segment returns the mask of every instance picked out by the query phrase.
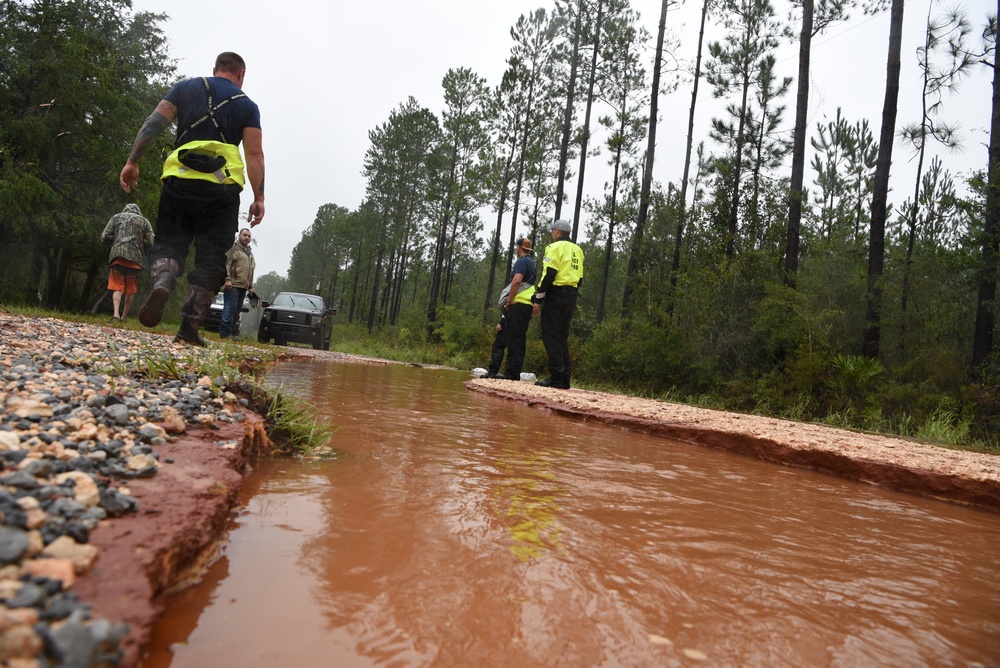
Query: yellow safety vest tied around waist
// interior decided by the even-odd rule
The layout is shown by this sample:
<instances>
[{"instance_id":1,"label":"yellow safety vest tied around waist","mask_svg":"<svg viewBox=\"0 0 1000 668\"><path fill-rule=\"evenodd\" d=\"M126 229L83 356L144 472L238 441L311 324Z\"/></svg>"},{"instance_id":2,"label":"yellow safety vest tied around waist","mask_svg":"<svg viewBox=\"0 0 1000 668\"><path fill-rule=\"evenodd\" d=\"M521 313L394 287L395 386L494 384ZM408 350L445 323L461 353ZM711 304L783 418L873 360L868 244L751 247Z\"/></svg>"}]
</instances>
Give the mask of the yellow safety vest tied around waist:
<instances>
[{"instance_id":1,"label":"yellow safety vest tied around waist","mask_svg":"<svg viewBox=\"0 0 1000 668\"><path fill-rule=\"evenodd\" d=\"M198 179L220 184L238 184L242 190L245 184L244 165L238 146L213 140L200 140L186 143L168 154L164 162L161 180L173 176L184 179Z\"/></svg>"}]
</instances>

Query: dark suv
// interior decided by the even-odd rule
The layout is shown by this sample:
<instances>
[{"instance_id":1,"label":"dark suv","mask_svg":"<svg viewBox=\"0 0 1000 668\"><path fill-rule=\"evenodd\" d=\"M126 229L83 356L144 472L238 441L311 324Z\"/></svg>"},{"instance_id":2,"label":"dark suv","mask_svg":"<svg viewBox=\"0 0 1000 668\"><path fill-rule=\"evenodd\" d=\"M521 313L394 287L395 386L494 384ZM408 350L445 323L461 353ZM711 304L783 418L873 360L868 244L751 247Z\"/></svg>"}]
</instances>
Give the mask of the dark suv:
<instances>
[{"instance_id":1,"label":"dark suv","mask_svg":"<svg viewBox=\"0 0 1000 668\"><path fill-rule=\"evenodd\" d=\"M261 302L264 308L258 331L258 341L268 343L272 340L278 345L285 345L290 342L311 343L314 349L329 349L332 324L332 316L336 314L336 310L326 308L323 299L319 296L299 293L281 292L270 302Z\"/></svg>"}]
</instances>

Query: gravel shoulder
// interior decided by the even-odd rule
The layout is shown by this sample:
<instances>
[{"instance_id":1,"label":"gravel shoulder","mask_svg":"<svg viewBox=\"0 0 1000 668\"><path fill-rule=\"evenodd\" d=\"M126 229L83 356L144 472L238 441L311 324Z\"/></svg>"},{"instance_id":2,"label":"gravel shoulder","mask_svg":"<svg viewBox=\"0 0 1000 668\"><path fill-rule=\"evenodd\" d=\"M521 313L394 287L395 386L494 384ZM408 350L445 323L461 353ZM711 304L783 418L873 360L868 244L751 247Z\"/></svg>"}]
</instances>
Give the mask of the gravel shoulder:
<instances>
[{"instance_id":1,"label":"gravel shoulder","mask_svg":"<svg viewBox=\"0 0 1000 668\"><path fill-rule=\"evenodd\" d=\"M0 617L0 665L137 666L171 588L185 584L214 554L242 483L248 460L268 447L263 418L251 409L248 400L228 390L225 378L200 375L196 359L212 352L173 343L168 335L0 312ZM153 359L169 361L159 372L148 374ZM240 363L254 366L249 354Z\"/></svg>"},{"instance_id":2,"label":"gravel shoulder","mask_svg":"<svg viewBox=\"0 0 1000 668\"><path fill-rule=\"evenodd\" d=\"M737 452L780 464L818 470L887 488L1000 512L1000 456L952 449L901 438L859 432L816 424L699 408L673 403L578 389L560 390L536 386L532 383L490 379L474 379L466 382L467 389L528 403L579 418L613 424L688 442Z\"/></svg>"}]
</instances>

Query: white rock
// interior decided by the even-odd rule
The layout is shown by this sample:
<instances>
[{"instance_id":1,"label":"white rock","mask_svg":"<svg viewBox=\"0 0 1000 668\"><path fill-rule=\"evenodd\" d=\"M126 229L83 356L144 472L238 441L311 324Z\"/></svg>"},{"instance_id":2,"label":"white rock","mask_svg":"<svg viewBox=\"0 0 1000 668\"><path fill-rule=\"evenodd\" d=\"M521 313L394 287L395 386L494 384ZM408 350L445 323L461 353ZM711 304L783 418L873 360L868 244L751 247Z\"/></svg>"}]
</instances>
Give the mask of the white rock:
<instances>
[{"instance_id":1,"label":"white rock","mask_svg":"<svg viewBox=\"0 0 1000 668\"><path fill-rule=\"evenodd\" d=\"M56 481L60 483L70 479L75 480L74 493L74 497L76 501L89 508L98 505L100 500L100 496L99 489L96 483L90 475L81 471L69 471L56 476Z\"/></svg>"},{"instance_id":2,"label":"white rock","mask_svg":"<svg viewBox=\"0 0 1000 668\"><path fill-rule=\"evenodd\" d=\"M12 431L0 431L0 449L7 451L11 451L20 449L20 439L17 433Z\"/></svg>"},{"instance_id":3,"label":"white rock","mask_svg":"<svg viewBox=\"0 0 1000 668\"><path fill-rule=\"evenodd\" d=\"M43 556L55 559L69 559L73 563L76 574L83 574L90 571L98 555L98 548L88 544L79 544L68 536L59 536L42 551Z\"/></svg>"}]
</instances>

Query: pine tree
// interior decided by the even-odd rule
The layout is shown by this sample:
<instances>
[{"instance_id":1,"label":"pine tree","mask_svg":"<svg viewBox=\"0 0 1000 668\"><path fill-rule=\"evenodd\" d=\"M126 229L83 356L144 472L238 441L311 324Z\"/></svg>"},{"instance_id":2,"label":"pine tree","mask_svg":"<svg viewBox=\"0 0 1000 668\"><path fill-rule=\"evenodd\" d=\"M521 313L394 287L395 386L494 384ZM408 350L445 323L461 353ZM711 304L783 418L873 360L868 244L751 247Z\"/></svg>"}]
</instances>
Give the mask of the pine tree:
<instances>
[{"instance_id":1,"label":"pine tree","mask_svg":"<svg viewBox=\"0 0 1000 668\"><path fill-rule=\"evenodd\" d=\"M735 122L729 123L719 119L713 119L713 138L729 146L729 203L728 226L725 242L727 260L733 258L738 232L739 211L741 204L741 188L745 164L744 149L748 139L747 124L750 111L750 93L755 83L759 81L759 71L779 43L780 27L774 17L773 6L766 0L726 0L720 8L723 24L727 31L726 40L711 43L709 49L711 59L706 68L706 79L714 88L715 97L726 97L735 92L738 102L727 106L727 111Z\"/></svg>"},{"instance_id":2,"label":"pine tree","mask_svg":"<svg viewBox=\"0 0 1000 668\"><path fill-rule=\"evenodd\" d=\"M619 222L619 192L628 175L637 173L638 156L634 152L645 135L648 120L637 94L648 89L645 70L638 61L649 36L638 24L638 16L630 11L605 22L606 39L602 57L603 66L596 96L611 107L613 115L600 118L599 123L611 131L607 141L613 174L606 206L607 225L604 263L596 321L603 322L610 269L612 262L616 226Z\"/></svg>"}]
</instances>

